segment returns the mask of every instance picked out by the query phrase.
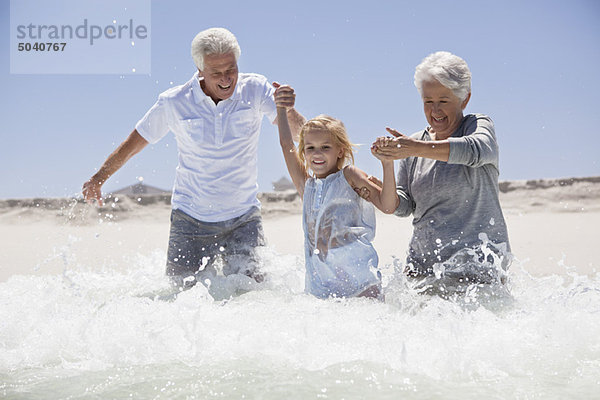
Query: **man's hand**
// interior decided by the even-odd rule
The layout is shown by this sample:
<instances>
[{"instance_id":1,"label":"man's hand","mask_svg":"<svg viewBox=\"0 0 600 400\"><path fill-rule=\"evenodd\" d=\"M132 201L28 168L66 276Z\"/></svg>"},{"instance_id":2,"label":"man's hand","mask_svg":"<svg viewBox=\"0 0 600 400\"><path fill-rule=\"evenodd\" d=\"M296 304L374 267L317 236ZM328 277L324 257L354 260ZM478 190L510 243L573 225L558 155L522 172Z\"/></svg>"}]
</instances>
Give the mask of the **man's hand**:
<instances>
[{"instance_id":1,"label":"man's hand","mask_svg":"<svg viewBox=\"0 0 600 400\"><path fill-rule=\"evenodd\" d=\"M102 198L101 192L101 188L102 184L96 179L92 178L84 183L82 189L82 193L86 202L92 205L95 199L100 207L104 205Z\"/></svg>"},{"instance_id":2,"label":"man's hand","mask_svg":"<svg viewBox=\"0 0 600 400\"><path fill-rule=\"evenodd\" d=\"M103 206L101 191L101 187L103 183L128 161L131 157L143 149L149 143L138 133L135 128L125 141L110 155L98 171L88 181L83 184L82 193L87 203L92 204L95 199L99 206Z\"/></svg>"},{"instance_id":3,"label":"man's hand","mask_svg":"<svg viewBox=\"0 0 600 400\"><path fill-rule=\"evenodd\" d=\"M287 85L282 85L277 82L273 82L273 85L275 88L274 98L276 106L284 108L287 110L294 107L295 103L295 94L294 90L291 86Z\"/></svg>"}]
</instances>

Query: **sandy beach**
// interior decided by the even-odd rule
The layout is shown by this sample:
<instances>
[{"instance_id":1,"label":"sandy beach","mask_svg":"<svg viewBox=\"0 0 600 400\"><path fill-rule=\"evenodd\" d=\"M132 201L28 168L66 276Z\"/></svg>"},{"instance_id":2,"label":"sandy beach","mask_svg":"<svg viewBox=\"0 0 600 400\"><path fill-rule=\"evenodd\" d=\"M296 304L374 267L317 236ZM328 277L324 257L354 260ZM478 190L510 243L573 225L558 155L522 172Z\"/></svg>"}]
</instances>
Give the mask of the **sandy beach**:
<instances>
[{"instance_id":1,"label":"sandy beach","mask_svg":"<svg viewBox=\"0 0 600 400\"><path fill-rule=\"evenodd\" d=\"M0 200L0 240L3 244L0 272L0 283L15 274L24 275L57 274L63 272L66 266L83 265L105 266L127 254L167 251L170 207L168 196L120 197L109 198L104 207L89 206L76 199L22 199ZM594 242L600 222L600 177L526 181L506 181L500 183L502 206L507 222L514 255L532 275L539 276L564 273L569 267L580 274L593 274L600 270L600 262L594 250ZM265 231L269 246L279 254L301 256L303 252L301 217L301 201L294 192L260 193L262 205ZM400 218L378 212L375 244L384 271L395 256L403 260L412 231L411 218Z\"/></svg>"}]
</instances>

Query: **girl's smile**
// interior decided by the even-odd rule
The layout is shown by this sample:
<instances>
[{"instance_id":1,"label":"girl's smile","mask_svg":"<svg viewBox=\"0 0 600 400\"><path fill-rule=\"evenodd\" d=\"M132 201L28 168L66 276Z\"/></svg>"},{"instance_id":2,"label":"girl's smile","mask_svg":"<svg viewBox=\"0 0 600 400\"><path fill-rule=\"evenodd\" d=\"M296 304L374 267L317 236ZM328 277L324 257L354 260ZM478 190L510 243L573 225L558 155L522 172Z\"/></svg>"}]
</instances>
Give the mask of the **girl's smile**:
<instances>
[{"instance_id":1,"label":"girl's smile","mask_svg":"<svg viewBox=\"0 0 600 400\"><path fill-rule=\"evenodd\" d=\"M325 130L319 129L312 129L304 134L304 153L308 166L314 173L317 178L324 178L333 173L339 171L338 162L344 155L343 149L335 142L331 134Z\"/></svg>"}]
</instances>

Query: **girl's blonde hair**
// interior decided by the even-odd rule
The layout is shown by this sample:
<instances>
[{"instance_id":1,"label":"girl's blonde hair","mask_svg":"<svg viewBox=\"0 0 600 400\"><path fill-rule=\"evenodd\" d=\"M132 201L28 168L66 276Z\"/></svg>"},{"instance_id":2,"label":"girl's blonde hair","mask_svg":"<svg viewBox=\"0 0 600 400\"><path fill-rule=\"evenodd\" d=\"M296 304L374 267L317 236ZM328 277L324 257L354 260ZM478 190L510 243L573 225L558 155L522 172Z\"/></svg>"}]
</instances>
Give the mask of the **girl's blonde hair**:
<instances>
[{"instance_id":1,"label":"girl's blonde hair","mask_svg":"<svg viewBox=\"0 0 600 400\"><path fill-rule=\"evenodd\" d=\"M340 146L343 151L343 156L337 160L337 165L338 169L342 169L346 164L354 164L353 148L357 146L350 142L344 124L339 120L327 115L322 114L309 120L302 126L299 137L298 154L299 158L302 164L308 169L307 163L305 157L305 144L304 142L305 134L311 130L315 129L324 130L331 134L336 144Z\"/></svg>"}]
</instances>

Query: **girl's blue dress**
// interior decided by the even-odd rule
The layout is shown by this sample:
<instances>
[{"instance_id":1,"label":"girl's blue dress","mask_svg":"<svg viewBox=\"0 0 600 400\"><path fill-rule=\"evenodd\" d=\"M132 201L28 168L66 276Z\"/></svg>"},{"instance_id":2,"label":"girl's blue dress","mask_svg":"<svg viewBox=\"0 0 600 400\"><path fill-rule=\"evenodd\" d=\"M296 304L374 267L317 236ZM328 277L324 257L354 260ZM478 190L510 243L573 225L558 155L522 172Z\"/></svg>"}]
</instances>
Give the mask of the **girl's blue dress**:
<instances>
[{"instance_id":1,"label":"girl's blue dress","mask_svg":"<svg viewBox=\"0 0 600 400\"><path fill-rule=\"evenodd\" d=\"M378 270L378 256L372 244L375 234L375 212L372 204L359 197L347 181L342 170L323 179L310 178L306 181L303 199L303 224L305 240L305 254L306 268L305 291L319 298L338 297L350 297L358 295L373 285L380 285L380 274Z\"/></svg>"}]
</instances>

